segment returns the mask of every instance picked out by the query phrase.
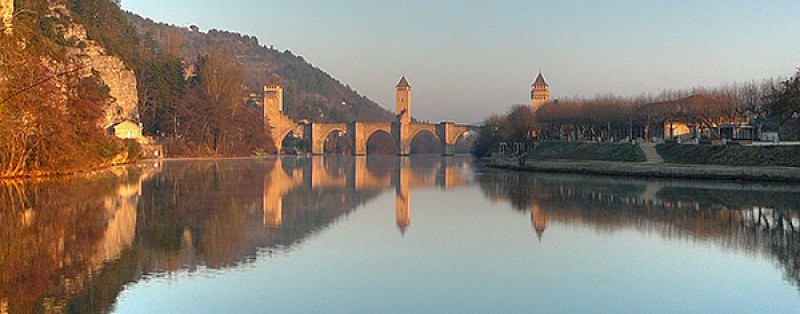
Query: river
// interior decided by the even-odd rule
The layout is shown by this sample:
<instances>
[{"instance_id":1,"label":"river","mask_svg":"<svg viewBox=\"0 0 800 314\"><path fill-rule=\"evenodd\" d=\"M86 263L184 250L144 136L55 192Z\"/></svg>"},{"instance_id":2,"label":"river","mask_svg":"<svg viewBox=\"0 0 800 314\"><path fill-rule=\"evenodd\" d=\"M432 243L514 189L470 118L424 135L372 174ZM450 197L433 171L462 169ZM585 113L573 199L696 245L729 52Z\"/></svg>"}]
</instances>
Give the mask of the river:
<instances>
[{"instance_id":1,"label":"river","mask_svg":"<svg viewBox=\"0 0 800 314\"><path fill-rule=\"evenodd\" d=\"M577 175L508 172L483 168L468 157L370 157L322 156L213 160L168 160L143 163L85 175L35 181L0 181L0 313L56 312L81 313L157 313L464 312L747 312L790 313L800 309L800 185L711 181L654 180Z\"/></svg>"}]
</instances>

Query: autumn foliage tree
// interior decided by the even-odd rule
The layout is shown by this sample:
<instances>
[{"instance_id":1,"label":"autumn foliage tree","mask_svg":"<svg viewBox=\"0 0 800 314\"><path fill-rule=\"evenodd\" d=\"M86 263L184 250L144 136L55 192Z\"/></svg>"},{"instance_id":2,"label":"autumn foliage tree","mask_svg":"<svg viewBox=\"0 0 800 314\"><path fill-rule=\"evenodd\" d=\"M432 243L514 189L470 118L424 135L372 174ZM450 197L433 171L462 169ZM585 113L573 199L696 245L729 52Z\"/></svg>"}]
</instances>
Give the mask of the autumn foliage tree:
<instances>
[{"instance_id":1,"label":"autumn foliage tree","mask_svg":"<svg viewBox=\"0 0 800 314\"><path fill-rule=\"evenodd\" d=\"M244 99L246 89L245 82L245 71L228 56L217 50L199 58L196 65L198 74L187 83L186 92L174 101L174 136L167 132L170 143L171 153L178 155L246 156L260 152L269 153L275 152L275 146L264 127L263 116L260 108L248 107ZM154 124L170 125L170 116L155 118L163 120Z\"/></svg>"},{"instance_id":2,"label":"autumn foliage tree","mask_svg":"<svg viewBox=\"0 0 800 314\"><path fill-rule=\"evenodd\" d=\"M533 111L531 107L527 105L514 105L509 110L507 114L502 116L498 115L494 115L485 120L484 127L479 130L477 139L474 145L473 154L477 156L484 156L501 143L506 142L524 143L529 144L534 138L538 125Z\"/></svg>"},{"instance_id":3,"label":"autumn foliage tree","mask_svg":"<svg viewBox=\"0 0 800 314\"><path fill-rule=\"evenodd\" d=\"M63 58L48 57L35 46L26 45L21 37L1 36L0 41L0 125L0 177L24 176L74 170L109 162L120 149L118 144L104 134L100 124L105 107L109 101L108 90L93 73L79 74L82 65L78 62Z\"/></svg>"}]
</instances>

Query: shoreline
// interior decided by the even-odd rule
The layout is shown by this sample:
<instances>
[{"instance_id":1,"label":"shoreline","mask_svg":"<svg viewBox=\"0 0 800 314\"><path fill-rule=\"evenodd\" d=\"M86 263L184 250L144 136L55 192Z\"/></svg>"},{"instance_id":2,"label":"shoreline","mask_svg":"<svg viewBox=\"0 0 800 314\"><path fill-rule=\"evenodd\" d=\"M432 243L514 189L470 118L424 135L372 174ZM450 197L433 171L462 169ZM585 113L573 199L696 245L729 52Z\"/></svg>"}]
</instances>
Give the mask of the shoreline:
<instances>
[{"instance_id":1,"label":"shoreline","mask_svg":"<svg viewBox=\"0 0 800 314\"><path fill-rule=\"evenodd\" d=\"M598 175L652 178L719 180L777 182L796 183L800 182L800 168L794 167L783 167L761 166L747 167L701 164L683 164L661 163L591 161L554 160L542 161L527 161L525 165L521 166L510 160L495 160L483 163L489 168L514 171L585 174Z\"/></svg>"}]
</instances>

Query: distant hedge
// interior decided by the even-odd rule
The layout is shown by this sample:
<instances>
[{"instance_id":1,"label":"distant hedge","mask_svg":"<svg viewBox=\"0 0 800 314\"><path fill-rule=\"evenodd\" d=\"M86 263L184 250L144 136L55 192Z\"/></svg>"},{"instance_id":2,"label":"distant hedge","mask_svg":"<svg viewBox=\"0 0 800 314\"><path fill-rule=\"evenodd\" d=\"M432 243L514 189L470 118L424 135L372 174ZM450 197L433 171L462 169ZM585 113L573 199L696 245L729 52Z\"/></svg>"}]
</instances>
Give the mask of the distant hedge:
<instances>
[{"instance_id":1,"label":"distant hedge","mask_svg":"<svg viewBox=\"0 0 800 314\"><path fill-rule=\"evenodd\" d=\"M672 163L729 165L736 166L781 166L800 167L800 146L752 146L730 145L709 145L666 143L655 146L658 152L666 162Z\"/></svg>"},{"instance_id":2,"label":"distant hedge","mask_svg":"<svg viewBox=\"0 0 800 314\"><path fill-rule=\"evenodd\" d=\"M637 145L613 143L596 143L574 142L566 142L555 141L551 142L545 142L538 145L530 151L528 157L534 160L552 160L556 159L575 160L623 161L646 161L646 157L644 153Z\"/></svg>"}]
</instances>

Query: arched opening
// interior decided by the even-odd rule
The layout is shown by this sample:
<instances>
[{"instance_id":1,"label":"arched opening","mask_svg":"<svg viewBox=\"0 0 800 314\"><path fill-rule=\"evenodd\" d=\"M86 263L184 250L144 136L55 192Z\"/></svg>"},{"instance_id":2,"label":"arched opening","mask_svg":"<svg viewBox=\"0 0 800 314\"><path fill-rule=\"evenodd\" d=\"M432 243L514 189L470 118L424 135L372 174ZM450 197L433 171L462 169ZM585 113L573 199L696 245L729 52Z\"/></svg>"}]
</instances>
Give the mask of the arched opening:
<instances>
[{"instance_id":1,"label":"arched opening","mask_svg":"<svg viewBox=\"0 0 800 314\"><path fill-rule=\"evenodd\" d=\"M438 137L432 133L428 131L421 131L412 139L410 147L410 154L442 154L440 141Z\"/></svg>"},{"instance_id":2,"label":"arched opening","mask_svg":"<svg viewBox=\"0 0 800 314\"><path fill-rule=\"evenodd\" d=\"M281 141L282 147L282 151L279 153L291 155L295 155L303 152L305 146L303 142L303 138L295 135L294 131L290 131Z\"/></svg>"},{"instance_id":3,"label":"arched opening","mask_svg":"<svg viewBox=\"0 0 800 314\"><path fill-rule=\"evenodd\" d=\"M369 138L367 142L366 148L367 154L374 155L397 155L397 149L395 141L391 134L381 130L373 133Z\"/></svg>"},{"instance_id":4,"label":"arched opening","mask_svg":"<svg viewBox=\"0 0 800 314\"><path fill-rule=\"evenodd\" d=\"M461 134L458 138L455 144L455 154L468 154L472 153L475 144L478 139L478 133L473 131L468 131Z\"/></svg>"},{"instance_id":5,"label":"arched opening","mask_svg":"<svg viewBox=\"0 0 800 314\"><path fill-rule=\"evenodd\" d=\"M324 153L327 154L353 154L353 142L350 136L346 133L339 130L334 130L330 132L324 141L323 145Z\"/></svg>"}]
</instances>

